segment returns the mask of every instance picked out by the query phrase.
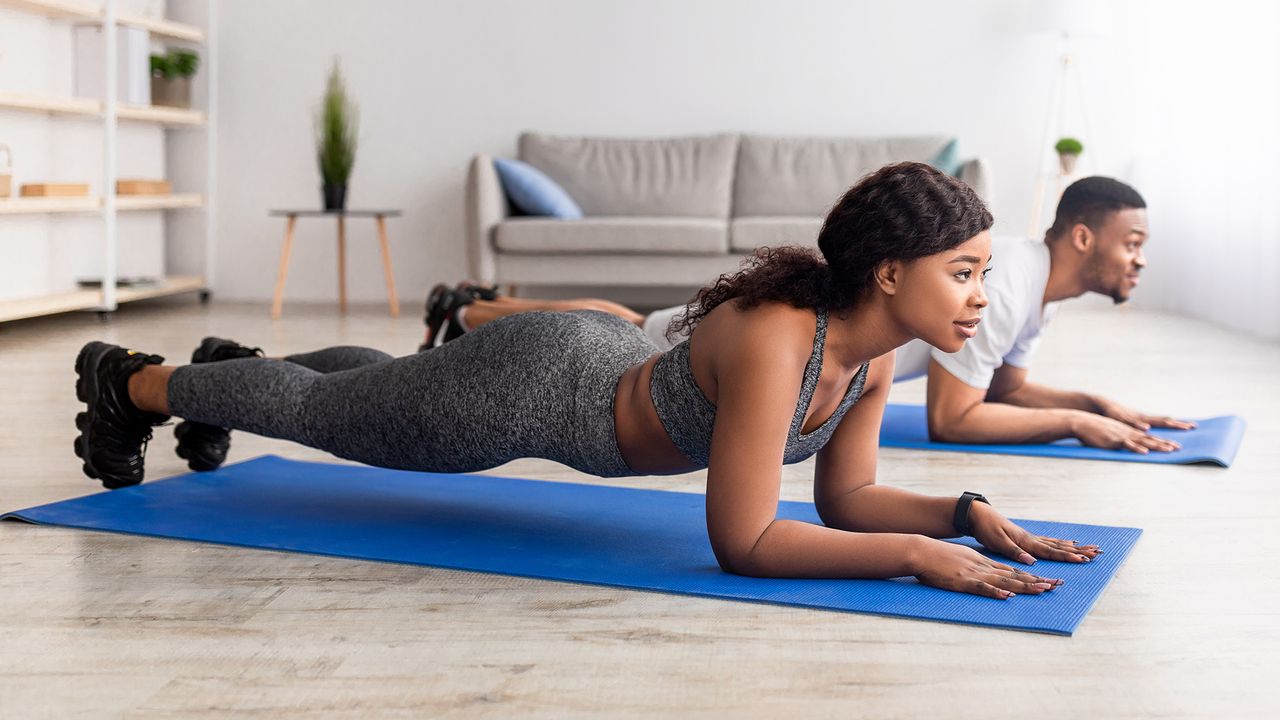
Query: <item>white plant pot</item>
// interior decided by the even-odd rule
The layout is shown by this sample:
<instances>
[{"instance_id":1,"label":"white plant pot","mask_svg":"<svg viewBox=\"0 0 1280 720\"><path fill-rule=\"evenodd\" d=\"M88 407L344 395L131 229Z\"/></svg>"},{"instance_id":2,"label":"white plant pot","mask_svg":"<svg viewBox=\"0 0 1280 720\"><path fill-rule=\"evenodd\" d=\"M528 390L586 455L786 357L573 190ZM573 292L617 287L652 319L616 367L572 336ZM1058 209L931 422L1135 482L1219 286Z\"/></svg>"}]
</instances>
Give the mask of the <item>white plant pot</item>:
<instances>
[{"instance_id":1,"label":"white plant pot","mask_svg":"<svg viewBox=\"0 0 1280 720\"><path fill-rule=\"evenodd\" d=\"M1059 153L1060 167L1063 175L1070 175L1074 174L1077 164L1079 158L1079 154L1069 153Z\"/></svg>"}]
</instances>

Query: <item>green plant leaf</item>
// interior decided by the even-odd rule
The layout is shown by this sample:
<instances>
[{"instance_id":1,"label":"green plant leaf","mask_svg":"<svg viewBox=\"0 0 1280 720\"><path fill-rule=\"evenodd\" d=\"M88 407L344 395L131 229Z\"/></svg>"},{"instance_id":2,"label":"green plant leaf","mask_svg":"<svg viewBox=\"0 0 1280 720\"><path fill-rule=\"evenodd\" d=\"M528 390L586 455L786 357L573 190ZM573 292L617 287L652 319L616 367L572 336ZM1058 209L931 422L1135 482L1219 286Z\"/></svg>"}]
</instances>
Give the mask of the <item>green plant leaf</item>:
<instances>
[{"instance_id":1,"label":"green plant leaf","mask_svg":"<svg viewBox=\"0 0 1280 720\"><path fill-rule=\"evenodd\" d=\"M1084 148L1082 143L1078 139L1070 137L1064 137L1057 141L1054 148L1059 154L1072 154L1077 155L1081 154Z\"/></svg>"},{"instance_id":2,"label":"green plant leaf","mask_svg":"<svg viewBox=\"0 0 1280 720\"><path fill-rule=\"evenodd\" d=\"M347 93L339 62L335 57L326 85L326 91L316 111L315 122L317 162L323 180L325 184L345 185L349 179L354 163L357 144L358 120L358 109Z\"/></svg>"}]
</instances>

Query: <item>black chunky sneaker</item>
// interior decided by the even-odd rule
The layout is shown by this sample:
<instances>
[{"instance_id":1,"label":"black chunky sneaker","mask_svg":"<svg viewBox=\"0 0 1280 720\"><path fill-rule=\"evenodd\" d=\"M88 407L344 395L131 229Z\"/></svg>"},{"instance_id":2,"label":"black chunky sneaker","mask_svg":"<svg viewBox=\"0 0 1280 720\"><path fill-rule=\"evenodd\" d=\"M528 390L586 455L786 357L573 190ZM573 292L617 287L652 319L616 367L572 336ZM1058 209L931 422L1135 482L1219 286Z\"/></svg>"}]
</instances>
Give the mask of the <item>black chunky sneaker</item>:
<instances>
[{"instance_id":1,"label":"black chunky sneaker","mask_svg":"<svg viewBox=\"0 0 1280 720\"><path fill-rule=\"evenodd\" d=\"M456 321L456 312L462 307L472 303L478 298L483 299L487 293L490 297L496 297L491 288L484 288L464 284L452 290L442 283L433 288L426 301L424 322L427 326L424 341L418 348L419 353L434 348L441 330L445 329L444 342L450 341L461 335L463 331Z\"/></svg>"},{"instance_id":2,"label":"black chunky sneaker","mask_svg":"<svg viewBox=\"0 0 1280 720\"><path fill-rule=\"evenodd\" d=\"M193 421L182 421L175 427L176 452L179 457L187 460L189 469L198 472L215 470L224 462L230 446L230 429ZM241 345L233 341L215 337L206 337L192 354L191 363L196 364L232 359L263 356L263 350Z\"/></svg>"},{"instance_id":3,"label":"black chunky sneaker","mask_svg":"<svg viewBox=\"0 0 1280 720\"><path fill-rule=\"evenodd\" d=\"M83 346L76 359L75 368L77 374L76 397L87 405L86 410L77 414L75 421L80 432L75 441L75 454L83 460L83 471L90 478L99 479L106 488L115 489L137 484L143 480L146 445L152 436L152 427L168 421L169 415L140 411L128 397L128 378L147 365L163 363L164 358L94 341Z\"/></svg>"}]
</instances>

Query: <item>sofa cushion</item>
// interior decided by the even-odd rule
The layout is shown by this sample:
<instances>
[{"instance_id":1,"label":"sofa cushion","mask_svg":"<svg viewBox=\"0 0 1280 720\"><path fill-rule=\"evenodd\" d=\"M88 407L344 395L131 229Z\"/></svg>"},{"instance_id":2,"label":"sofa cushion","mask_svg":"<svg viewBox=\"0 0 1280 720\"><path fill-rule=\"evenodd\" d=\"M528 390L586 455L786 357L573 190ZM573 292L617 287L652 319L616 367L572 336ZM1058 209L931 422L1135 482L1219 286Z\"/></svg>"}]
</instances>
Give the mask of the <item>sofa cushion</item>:
<instances>
[{"instance_id":1,"label":"sofa cushion","mask_svg":"<svg viewBox=\"0 0 1280 720\"><path fill-rule=\"evenodd\" d=\"M526 132L519 137L519 159L536 167L564 188L587 216L676 217L725 218L729 216L738 139L736 135L725 135L656 139L624 139L556 136Z\"/></svg>"},{"instance_id":2,"label":"sofa cushion","mask_svg":"<svg viewBox=\"0 0 1280 720\"><path fill-rule=\"evenodd\" d=\"M497 225L494 244L501 252L563 254L595 254L606 253L680 255L702 255L723 254L728 252L727 224L724 220L700 218L640 218L608 217L570 221L535 218L513 218Z\"/></svg>"},{"instance_id":3,"label":"sofa cushion","mask_svg":"<svg viewBox=\"0 0 1280 720\"><path fill-rule=\"evenodd\" d=\"M511 203L528 215L547 216L563 219L578 219L582 217L582 212L572 198L556 183L535 167L519 161L501 158L495 158L493 162L504 191Z\"/></svg>"},{"instance_id":4,"label":"sofa cushion","mask_svg":"<svg viewBox=\"0 0 1280 720\"><path fill-rule=\"evenodd\" d=\"M942 150L951 138L940 136L866 138L782 137L744 135L740 141L735 181L733 213L735 217L762 216L824 216L845 191L863 176L886 164L904 161L928 162Z\"/></svg>"},{"instance_id":5,"label":"sofa cushion","mask_svg":"<svg viewBox=\"0 0 1280 720\"><path fill-rule=\"evenodd\" d=\"M748 253L759 247L766 246L794 245L810 247L816 247L818 234L823 222L822 217L744 217L731 220L730 239L730 248L732 252Z\"/></svg>"}]
</instances>

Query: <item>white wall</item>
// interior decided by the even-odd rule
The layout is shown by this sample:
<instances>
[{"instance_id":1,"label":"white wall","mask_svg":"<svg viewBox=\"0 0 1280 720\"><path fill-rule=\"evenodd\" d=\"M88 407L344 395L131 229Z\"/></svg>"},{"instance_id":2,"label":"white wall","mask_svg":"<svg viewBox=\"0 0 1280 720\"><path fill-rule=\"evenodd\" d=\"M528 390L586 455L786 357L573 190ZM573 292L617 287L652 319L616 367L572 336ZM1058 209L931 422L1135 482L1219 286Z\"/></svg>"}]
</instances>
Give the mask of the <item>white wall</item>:
<instances>
[{"instance_id":1,"label":"white wall","mask_svg":"<svg viewBox=\"0 0 1280 720\"><path fill-rule=\"evenodd\" d=\"M462 203L466 163L473 152L511 153L520 130L607 135L657 135L735 131L774 133L865 134L951 133L960 136L964 155L983 155L994 165L999 229L1025 233L1058 46L1053 38L1025 33L1022 0L765 2L757 0L648 1L508 0L347 2L343 0L225 0L220 9L219 297L265 299L271 294L284 221L266 217L268 207L318 205L320 183L313 158L312 117L332 55L340 55L362 114L361 144L351 184L350 205L403 207L407 216L390 224L399 284L406 299L417 300L433 282L461 280L465 272ZM286 298L330 299L335 295L333 222L302 221ZM1082 63L1094 113L1122 107L1132 79L1106 72L1108 65L1128 60L1128 43L1083 42ZM380 300L384 291L370 223L350 223L349 281L353 299ZM1126 172L1127 127L1095 120L1090 146L1095 171Z\"/></svg>"},{"instance_id":2,"label":"white wall","mask_svg":"<svg viewBox=\"0 0 1280 720\"><path fill-rule=\"evenodd\" d=\"M659 135L743 131L767 133L866 134L949 133L960 137L964 156L985 156L994 168L997 232L1028 233L1036 177L1045 153L1045 123L1062 44L1059 38L1029 33L1030 0L698 0L472 0L464 1L224 0L221 13L220 246L217 290L222 297L266 299L271 293L283 222L266 218L268 207L318 205L320 185L313 158L311 114L333 55L341 56L364 121L350 197L353 206L399 206L408 214L390 225L400 286L407 301L418 301L431 284L464 277L462 197L465 166L473 152L511 154L520 130L603 135ZM1275 5L1233 0L1213 4L1156 0L1105 0L1101 34L1074 40L1083 92L1072 86L1064 132L1085 138L1084 171L1129 179L1148 197L1153 230L1149 270L1134 303L1182 312L1264 336L1280 338L1280 223L1276 218L1280 74ZM334 228L314 219L302 223L287 297L330 300L334 295ZM384 291L370 226L355 221L349 259L352 297L380 301ZM1052 197L1042 223L1052 219Z\"/></svg>"}]
</instances>

